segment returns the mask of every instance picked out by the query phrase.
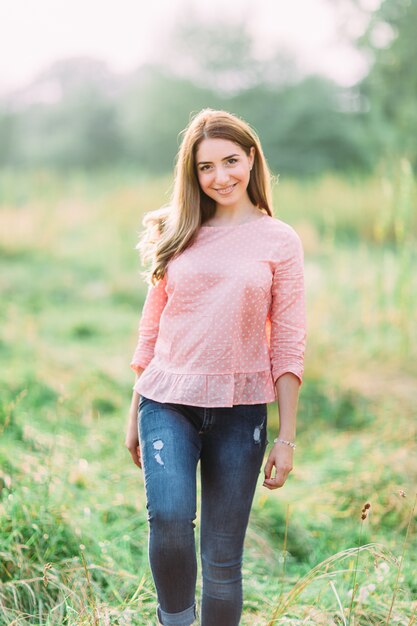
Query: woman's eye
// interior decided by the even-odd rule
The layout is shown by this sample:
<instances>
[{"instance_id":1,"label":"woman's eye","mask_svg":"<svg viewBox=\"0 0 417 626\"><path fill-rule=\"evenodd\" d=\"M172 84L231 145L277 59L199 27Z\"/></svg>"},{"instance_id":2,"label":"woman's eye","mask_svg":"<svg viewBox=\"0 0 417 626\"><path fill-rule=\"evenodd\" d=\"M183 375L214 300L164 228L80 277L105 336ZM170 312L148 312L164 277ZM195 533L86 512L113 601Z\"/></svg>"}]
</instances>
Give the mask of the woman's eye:
<instances>
[{"instance_id":1,"label":"woman's eye","mask_svg":"<svg viewBox=\"0 0 417 626\"><path fill-rule=\"evenodd\" d=\"M227 160L227 164L233 165L238 162L238 159L233 157ZM206 171L212 167L208 164L205 165L201 166L199 169L200 172L202 172Z\"/></svg>"}]
</instances>

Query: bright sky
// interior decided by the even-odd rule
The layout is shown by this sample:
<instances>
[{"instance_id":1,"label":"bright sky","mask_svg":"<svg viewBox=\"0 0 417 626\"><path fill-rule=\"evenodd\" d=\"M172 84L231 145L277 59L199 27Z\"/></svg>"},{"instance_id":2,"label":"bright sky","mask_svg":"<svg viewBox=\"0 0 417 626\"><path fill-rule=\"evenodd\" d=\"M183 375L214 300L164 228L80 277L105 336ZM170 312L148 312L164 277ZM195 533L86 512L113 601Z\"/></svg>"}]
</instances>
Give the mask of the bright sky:
<instances>
[{"instance_id":1,"label":"bright sky","mask_svg":"<svg viewBox=\"0 0 417 626\"><path fill-rule=\"evenodd\" d=\"M287 46L295 55L302 67L309 71L319 71L345 85L351 84L364 74L366 67L364 59L340 37L340 28L356 28L355 20L345 18L340 12L340 4L334 0L212 0L206 2L193 2L189 0L34 0L2 0L0 4L0 93L24 86L53 61L70 56L87 55L107 61L111 69L123 72L132 70L163 52L166 36L176 19L187 11L187 6L193 5L193 11L211 20L217 20L224 23L245 15L258 42L257 49L259 56L267 57L275 47ZM365 0L368 6L376 5L379 0Z\"/></svg>"}]
</instances>

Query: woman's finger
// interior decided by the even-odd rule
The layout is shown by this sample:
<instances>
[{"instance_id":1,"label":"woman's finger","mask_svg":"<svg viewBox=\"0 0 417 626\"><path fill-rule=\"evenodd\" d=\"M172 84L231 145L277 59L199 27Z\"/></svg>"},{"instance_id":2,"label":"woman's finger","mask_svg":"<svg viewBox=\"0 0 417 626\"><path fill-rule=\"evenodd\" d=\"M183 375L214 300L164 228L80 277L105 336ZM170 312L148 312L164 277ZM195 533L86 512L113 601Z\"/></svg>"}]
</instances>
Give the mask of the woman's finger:
<instances>
[{"instance_id":1,"label":"woman's finger","mask_svg":"<svg viewBox=\"0 0 417 626\"><path fill-rule=\"evenodd\" d=\"M275 463L275 460L270 457L272 456L269 456L266 463L264 467L264 470L265 478L269 478L271 474L273 467Z\"/></svg>"},{"instance_id":2,"label":"woman's finger","mask_svg":"<svg viewBox=\"0 0 417 626\"><path fill-rule=\"evenodd\" d=\"M133 461L138 467L142 468L140 452L140 447L138 446L135 448L129 448L129 451L131 455Z\"/></svg>"},{"instance_id":3,"label":"woman's finger","mask_svg":"<svg viewBox=\"0 0 417 626\"><path fill-rule=\"evenodd\" d=\"M284 469L280 468L276 468L275 476L267 478L266 476L263 485L273 489L282 487L285 483L289 472Z\"/></svg>"}]
</instances>

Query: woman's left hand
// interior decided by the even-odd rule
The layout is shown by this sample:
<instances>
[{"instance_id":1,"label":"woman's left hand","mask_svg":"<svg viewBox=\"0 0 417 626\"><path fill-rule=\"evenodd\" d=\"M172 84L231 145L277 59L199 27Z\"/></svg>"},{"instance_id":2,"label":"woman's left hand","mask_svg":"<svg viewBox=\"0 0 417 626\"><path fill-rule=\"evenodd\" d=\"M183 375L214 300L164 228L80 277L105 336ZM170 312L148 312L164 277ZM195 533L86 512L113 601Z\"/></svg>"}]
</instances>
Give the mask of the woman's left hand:
<instances>
[{"instance_id":1,"label":"woman's left hand","mask_svg":"<svg viewBox=\"0 0 417 626\"><path fill-rule=\"evenodd\" d=\"M282 487L286 481L288 474L293 470L293 448L284 444L276 443L273 447L270 452L264 468L265 479L262 485L270 489L276 489ZM275 475L271 477L272 469L275 465Z\"/></svg>"}]
</instances>

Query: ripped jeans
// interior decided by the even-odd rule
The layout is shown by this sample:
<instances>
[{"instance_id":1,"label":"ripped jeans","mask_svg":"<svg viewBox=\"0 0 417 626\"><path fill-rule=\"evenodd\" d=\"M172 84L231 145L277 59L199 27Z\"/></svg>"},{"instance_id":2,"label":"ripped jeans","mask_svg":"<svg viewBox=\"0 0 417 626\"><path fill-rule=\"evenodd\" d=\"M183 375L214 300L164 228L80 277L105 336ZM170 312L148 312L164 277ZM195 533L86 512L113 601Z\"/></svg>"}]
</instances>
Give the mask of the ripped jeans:
<instances>
[{"instance_id":1,"label":"ripped jeans","mask_svg":"<svg viewBox=\"0 0 417 626\"><path fill-rule=\"evenodd\" d=\"M156 612L159 622L165 626L190 626L197 617L195 597L197 565L194 531L196 512L196 468L200 459L201 493L200 546L202 577L201 626L238 626L242 610L242 561L244 540L255 490L267 443L267 404L242 405L220 408L208 408L172 403L163 403L141 396L138 409L138 427L148 513L149 534L148 555L158 599Z\"/></svg>"}]
</instances>

